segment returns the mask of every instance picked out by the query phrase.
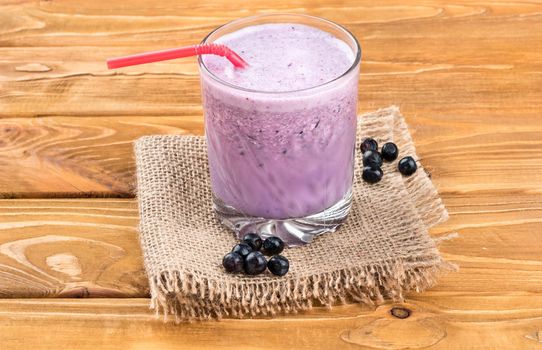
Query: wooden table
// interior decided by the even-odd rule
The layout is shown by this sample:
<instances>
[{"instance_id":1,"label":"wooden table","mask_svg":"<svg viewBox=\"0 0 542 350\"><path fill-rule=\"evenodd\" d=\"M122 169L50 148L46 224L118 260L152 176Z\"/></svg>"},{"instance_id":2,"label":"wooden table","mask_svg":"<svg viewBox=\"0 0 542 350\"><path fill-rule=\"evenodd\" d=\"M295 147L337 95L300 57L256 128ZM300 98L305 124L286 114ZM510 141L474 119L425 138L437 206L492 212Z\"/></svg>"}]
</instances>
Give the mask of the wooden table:
<instances>
[{"instance_id":1,"label":"wooden table","mask_svg":"<svg viewBox=\"0 0 542 350\"><path fill-rule=\"evenodd\" d=\"M306 349L422 348L439 349L542 349L542 3L538 1L385 1L294 0L284 1L196 0L132 1L32 1L2 0L0 8L0 197L0 297L0 349L58 348L77 349L225 348ZM456 230L461 236L441 246L444 257L462 266L459 272L446 276L438 286L422 294L410 294L404 306L413 312L402 320L390 314L391 303L373 310L354 304L272 319L240 320L174 325L157 322L148 308L148 288L137 238L138 209L133 197L134 165L131 142L141 135L203 133L197 65L191 58L107 72L104 61L107 57L198 42L212 29L229 20L254 14L286 11L322 16L346 25L358 37L364 49L360 87L360 112L397 104L406 115L424 165L430 169L452 217L431 232L435 237Z\"/></svg>"}]
</instances>

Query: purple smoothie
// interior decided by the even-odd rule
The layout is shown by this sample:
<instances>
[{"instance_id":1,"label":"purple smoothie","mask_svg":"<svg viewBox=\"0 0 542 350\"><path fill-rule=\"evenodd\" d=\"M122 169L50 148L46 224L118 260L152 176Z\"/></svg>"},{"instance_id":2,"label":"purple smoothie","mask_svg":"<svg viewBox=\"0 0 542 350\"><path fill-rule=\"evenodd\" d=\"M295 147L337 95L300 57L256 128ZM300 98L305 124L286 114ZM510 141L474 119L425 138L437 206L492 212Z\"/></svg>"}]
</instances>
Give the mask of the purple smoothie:
<instances>
[{"instance_id":1,"label":"purple smoothie","mask_svg":"<svg viewBox=\"0 0 542 350\"><path fill-rule=\"evenodd\" d=\"M356 56L348 45L331 34L313 27L298 24L279 23L250 26L221 37L214 42L225 44L241 55L251 65L247 70L234 69L229 61L219 56L204 56L202 60L207 69L202 69L202 93L204 101L205 122L212 190L218 199L245 215L273 219L299 218L320 212L332 206L348 195L352 187L356 125L357 91L359 65L339 80L353 65Z\"/></svg>"}]
</instances>

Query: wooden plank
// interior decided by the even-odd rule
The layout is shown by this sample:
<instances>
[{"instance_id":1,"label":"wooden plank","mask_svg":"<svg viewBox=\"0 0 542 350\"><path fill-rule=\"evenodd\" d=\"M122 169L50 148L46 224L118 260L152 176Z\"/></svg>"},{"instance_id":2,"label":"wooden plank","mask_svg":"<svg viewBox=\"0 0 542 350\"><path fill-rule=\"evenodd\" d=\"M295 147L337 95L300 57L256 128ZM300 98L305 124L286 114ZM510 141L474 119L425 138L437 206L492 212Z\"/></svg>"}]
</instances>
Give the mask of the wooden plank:
<instances>
[{"instance_id":1,"label":"wooden plank","mask_svg":"<svg viewBox=\"0 0 542 350\"><path fill-rule=\"evenodd\" d=\"M148 295L148 283L143 269L141 253L137 236L136 227L138 220L137 205L134 201L117 199L75 200L30 200L24 201L8 200L0 201L0 297L8 298L25 297L143 297Z\"/></svg>"},{"instance_id":2,"label":"wooden plank","mask_svg":"<svg viewBox=\"0 0 542 350\"><path fill-rule=\"evenodd\" d=\"M34 118L4 119L0 120L0 173L9 175L0 178L0 197L6 198L19 197L61 197L102 196L129 197L133 196L135 180L132 141L146 134L180 134L201 132L201 119L193 117L167 117L155 118L151 117L81 118Z\"/></svg>"},{"instance_id":3,"label":"wooden plank","mask_svg":"<svg viewBox=\"0 0 542 350\"><path fill-rule=\"evenodd\" d=\"M136 229L138 218L135 201L127 199L94 199L36 200L0 200L0 297L80 296L146 296L148 287L143 269ZM442 243L441 249L445 257L461 266L460 272L445 276L433 291L471 296L480 294L495 295L523 293L538 295L542 292L542 248L538 234L542 225L542 196L516 193L500 194L475 193L445 198L451 215L450 221L432 230L435 237L456 230L461 237Z\"/></svg>"},{"instance_id":4,"label":"wooden plank","mask_svg":"<svg viewBox=\"0 0 542 350\"><path fill-rule=\"evenodd\" d=\"M358 36L364 48L360 93L361 109L367 110L395 103L401 105L406 112L476 116L481 113L495 114L514 118L539 111L542 94L541 53L538 46L542 31L542 4L510 1L473 3L465 0L443 2L429 1L409 6L398 0L381 5L370 1L327 1L251 2L251 11L245 10L245 2L237 0L218 6L212 0L182 3L171 0L154 4L138 1L128 9L122 4L78 1L65 2L25 2L21 4L0 4L0 117L148 115L201 115L197 67L194 60L182 60L122 69L115 73L105 69L104 59L112 56L198 42L212 29L229 20L252 14L285 10L324 16L342 23Z\"/></svg>"},{"instance_id":5,"label":"wooden plank","mask_svg":"<svg viewBox=\"0 0 542 350\"><path fill-rule=\"evenodd\" d=\"M542 336L542 298L538 295L527 301L525 295L473 296L469 297L429 294L422 299L416 298L404 305L384 305L371 312L357 305L337 306L332 313L319 308L301 314L271 319L241 320L224 320L220 322L196 322L188 324L163 324L149 312L147 299L53 300L38 299L20 300L0 300L0 337L3 349L51 349L61 344L67 348L88 349L240 349L430 349L539 349ZM411 315L402 319L391 314L393 308L396 315L404 315L405 308ZM47 328L47 337L42 335ZM404 313L397 312L400 307Z\"/></svg>"},{"instance_id":6,"label":"wooden plank","mask_svg":"<svg viewBox=\"0 0 542 350\"><path fill-rule=\"evenodd\" d=\"M0 197L6 198L53 197L132 197L134 192L135 175L132 141L143 135L156 134L202 134L202 117L182 117L83 117L9 118L0 120L0 174L10 174L0 178ZM536 193L541 193L542 183L542 120L537 113L523 115L518 122L506 116L487 113L474 117L459 115L452 118L437 114L429 115L414 113L406 115L422 161L433 174L433 178L443 194L489 191L506 192L518 191Z\"/></svg>"}]
</instances>

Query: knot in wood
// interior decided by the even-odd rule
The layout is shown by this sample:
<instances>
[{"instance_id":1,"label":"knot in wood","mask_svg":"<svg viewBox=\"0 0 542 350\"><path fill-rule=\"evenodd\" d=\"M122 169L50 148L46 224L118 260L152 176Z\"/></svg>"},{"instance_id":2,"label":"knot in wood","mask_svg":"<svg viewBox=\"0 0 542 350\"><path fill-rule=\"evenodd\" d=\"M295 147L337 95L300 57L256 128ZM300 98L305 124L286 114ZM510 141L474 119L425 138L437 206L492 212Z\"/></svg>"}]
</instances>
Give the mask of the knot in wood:
<instances>
[{"instance_id":1,"label":"knot in wood","mask_svg":"<svg viewBox=\"0 0 542 350\"><path fill-rule=\"evenodd\" d=\"M411 314L411 312L410 310L403 307L394 307L390 310L390 314L395 317L400 319L404 319L408 318Z\"/></svg>"}]
</instances>

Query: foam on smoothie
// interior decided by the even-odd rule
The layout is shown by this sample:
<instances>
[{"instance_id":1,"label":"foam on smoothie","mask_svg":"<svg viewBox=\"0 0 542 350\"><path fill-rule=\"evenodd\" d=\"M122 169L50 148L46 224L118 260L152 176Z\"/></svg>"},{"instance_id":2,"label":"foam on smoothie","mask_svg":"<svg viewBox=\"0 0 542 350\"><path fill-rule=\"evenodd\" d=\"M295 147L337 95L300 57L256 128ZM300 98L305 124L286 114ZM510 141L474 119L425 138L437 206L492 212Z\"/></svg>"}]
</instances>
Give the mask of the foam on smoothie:
<instances>
[{"instance_id":1,"label":"foam on smoothie","mask_svg":"<svg viewBox=\"0 0 542 350\"><path fill-rule=\"evenodd\" d=\"M230 62L223 57L208 55L203 57L203 61L210 71L221 79L237 86L247 89L270 92L284 92L309 88L324 84L342 75L351 67L355 58L352 49L345 43L331 34L314 27L298 24L279 23L275 24L265 24L247 27L219 38L216 43L224 44L234 50L248 62L250 67L246 69L234 69Z\"/></svg>"}]
</instances>

